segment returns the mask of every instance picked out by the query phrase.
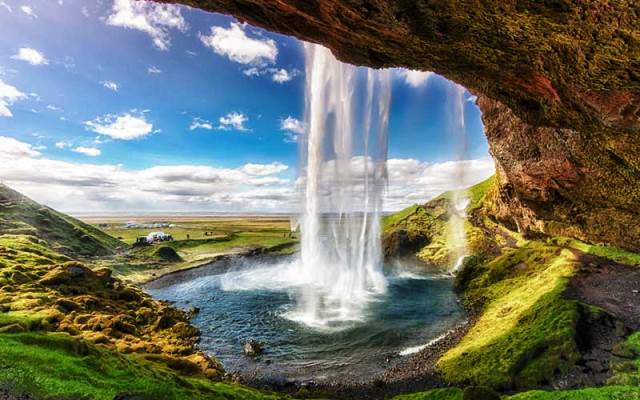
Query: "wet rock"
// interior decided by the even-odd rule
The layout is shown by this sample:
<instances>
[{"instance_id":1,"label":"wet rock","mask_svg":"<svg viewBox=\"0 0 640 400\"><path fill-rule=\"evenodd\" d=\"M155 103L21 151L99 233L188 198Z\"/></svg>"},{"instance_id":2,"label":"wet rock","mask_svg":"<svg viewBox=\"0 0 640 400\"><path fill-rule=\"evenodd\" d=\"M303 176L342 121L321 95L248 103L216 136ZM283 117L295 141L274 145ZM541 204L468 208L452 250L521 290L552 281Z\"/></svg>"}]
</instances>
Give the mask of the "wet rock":
<instances>
[{"instance_id":1,"label":"wet rock","mask_svg":"<svg viewBox=\"0 0 640 400\"><path fill-rule=\"evenodd\" d=\"M264 350L262 346L258 341L254 340L249 340L251 341L246 342L244 346L244 351L245 355L252 357L254 357L258 356L262 354Z\"/></svg>"}]
</instances>

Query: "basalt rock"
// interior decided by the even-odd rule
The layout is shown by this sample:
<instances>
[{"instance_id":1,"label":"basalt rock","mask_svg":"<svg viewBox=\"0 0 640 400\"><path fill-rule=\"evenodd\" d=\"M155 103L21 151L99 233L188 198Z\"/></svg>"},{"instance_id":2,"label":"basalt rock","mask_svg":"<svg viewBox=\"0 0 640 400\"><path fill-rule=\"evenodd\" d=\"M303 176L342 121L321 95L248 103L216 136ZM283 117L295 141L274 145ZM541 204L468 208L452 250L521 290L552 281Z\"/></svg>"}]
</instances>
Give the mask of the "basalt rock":
<instances>
[{"instance_id":1,"label":"basalt rock","mask_svg":"<svg viewBox=\"0 0 640 400\"><path fill-rule=\"evenodd\" d=\"M493 210L495 216L526 234L562 234L594 242L605 242L629 249L640 250L640 227L635 223L640 215L640 61L640 3L632 0L587 2L575 0L478 2L474 0L366 0L179 0L181 4L234 15L242 21L327 46L340 59L346 62L374 67L402 67L436 72L463 85L478 95L491 152L496 161L499 178Z\"/></svg>"}]
</instances>

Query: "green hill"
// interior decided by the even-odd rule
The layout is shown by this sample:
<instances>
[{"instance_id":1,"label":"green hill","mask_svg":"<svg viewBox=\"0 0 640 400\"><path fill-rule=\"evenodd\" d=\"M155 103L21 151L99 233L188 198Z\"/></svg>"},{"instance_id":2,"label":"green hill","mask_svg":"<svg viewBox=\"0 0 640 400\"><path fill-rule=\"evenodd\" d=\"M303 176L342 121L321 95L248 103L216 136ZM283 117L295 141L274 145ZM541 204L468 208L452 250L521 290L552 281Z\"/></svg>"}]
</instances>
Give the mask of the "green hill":
<instances>
[{"instance_id":1,"label":"green hill","mask_svg":"<svg viewBox=\"0 0 640 400\"><path fill-rule=\"evenodd\" d=\"M0 234L27 235L35 236L46 241L51 248L61 253L71 256L104 256L113 254L118 247L125 246L124 243L89 225L69 216L42 205L34 201L5 185L0 184Z\"/></svg>"}]
</instances>

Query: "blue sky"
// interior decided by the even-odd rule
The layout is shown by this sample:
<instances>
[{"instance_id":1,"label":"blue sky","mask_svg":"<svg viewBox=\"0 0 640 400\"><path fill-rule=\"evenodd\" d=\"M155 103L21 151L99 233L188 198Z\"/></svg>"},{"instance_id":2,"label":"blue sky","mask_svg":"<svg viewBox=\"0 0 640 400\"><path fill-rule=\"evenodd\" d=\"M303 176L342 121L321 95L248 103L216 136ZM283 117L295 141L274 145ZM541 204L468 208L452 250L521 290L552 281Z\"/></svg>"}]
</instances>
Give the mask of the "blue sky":
<instances>
[{"instance_id":1,"label":"blue sky","mask_svg":"<svg viewBox=\"0 0 640 400\"><path fill-rule=\"evenodd\" d=\"M304 112L304 60L301 41L241 24L230 17L177 6L120 0L110 1L51 0L33 1L0 0L0 176L5 182L50 205L68 211L86 212L137 211L279 211L295 209L296 192L293 186L299 165L296 138ZM404 175L391 173L389 210L424 200L451 185L447 172L458 157L451 125L453 83L434 74L394 69L389 134L390 168L413 169ZM492 173L479 112L468 92L464 104L470 182ZM392 189L396 186L418 186L411 193Z\"/></svg>"}]
</instances>

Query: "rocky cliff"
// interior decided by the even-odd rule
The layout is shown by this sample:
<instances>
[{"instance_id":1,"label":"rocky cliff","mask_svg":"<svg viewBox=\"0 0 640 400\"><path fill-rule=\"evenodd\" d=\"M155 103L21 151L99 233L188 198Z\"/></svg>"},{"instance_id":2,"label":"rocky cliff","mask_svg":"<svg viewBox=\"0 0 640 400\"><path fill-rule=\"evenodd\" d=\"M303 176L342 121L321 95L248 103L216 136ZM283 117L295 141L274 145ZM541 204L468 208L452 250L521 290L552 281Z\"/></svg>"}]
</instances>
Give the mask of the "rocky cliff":
<instances>
[{"instance_id":1,"label":"rocky cliff","mask_svg":"<svg viewBox=\"0 0 640 400\"><path fill-rule=\"evenodd\" d=\"M640 64L640 3L635 1L529 0L491 2L472 0L445 1L427 0L179 0L183 4L233 15L246 22L327 46L343 61L375 67L401 67L434 71L465 86L478 95L491 151L497 163L499 185L493 211L499 219L530 235L541 233L569 235L594 242L605 242L640 251L640 228L633 223L640 215Z\"/></svg>"}]
</instances>

